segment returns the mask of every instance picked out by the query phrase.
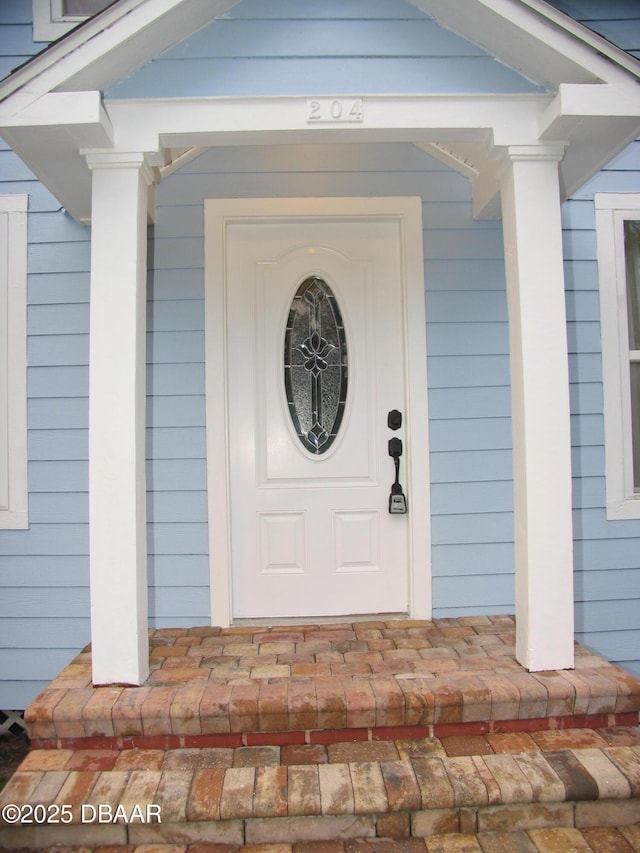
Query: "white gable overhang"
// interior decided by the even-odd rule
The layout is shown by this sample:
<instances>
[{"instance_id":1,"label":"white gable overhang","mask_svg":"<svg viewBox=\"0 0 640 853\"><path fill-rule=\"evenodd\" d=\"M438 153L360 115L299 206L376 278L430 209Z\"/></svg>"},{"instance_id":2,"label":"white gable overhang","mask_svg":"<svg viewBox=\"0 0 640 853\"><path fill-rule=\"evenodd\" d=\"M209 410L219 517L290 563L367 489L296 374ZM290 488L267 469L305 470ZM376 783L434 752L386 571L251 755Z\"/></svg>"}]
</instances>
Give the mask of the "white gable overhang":
<instances>
[{"instance_id":1,"label":"white gable overhang","mask_svg":"<svg viewBox=\"0 0 640 853\"><path fill-rule=\"evenodd\" d=\"M230 9L239 0L120 0L33 58L0 84L0 134L74 217L85 222L90 218L91 178L85 155L93 151L142 152L160 180L165 169L210 145L312 142L369 142L402 141L415 143L468 177L473 185L475 215L498 215L498 185L493 176L502 152L508 147L560 143L565 151L560 167L563 196L570 195L640 132L640 62L540 0L412 0L414 5L460 35L471 40L549 91L543 94L483 95L364 96L361 122L347 124L308 122L306 98L292 97L168 99L104 101L101 93L115 82Z\"/></svg>"}]
</instances>

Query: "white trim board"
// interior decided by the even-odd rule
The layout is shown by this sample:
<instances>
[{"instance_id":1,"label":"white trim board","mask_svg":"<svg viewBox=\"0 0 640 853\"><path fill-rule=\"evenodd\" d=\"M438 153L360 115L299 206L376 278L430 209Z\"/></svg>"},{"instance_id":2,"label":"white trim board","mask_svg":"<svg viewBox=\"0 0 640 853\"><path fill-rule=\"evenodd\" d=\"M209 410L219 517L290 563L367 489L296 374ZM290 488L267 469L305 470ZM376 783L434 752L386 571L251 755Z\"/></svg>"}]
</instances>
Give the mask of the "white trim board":
<instances>
[{"instance_id":1,"label":"white trim board","mask_svg":"<svg viewBox=\"0 0 640 853\"><path fill-rule=\"evenodd\" d=\"M6 343L0 356L0 529L26 529L28 525L26 385L26 308L27 254L27 195L0 196L0 339Z\"/></svg>"},{"instance_id":2,"label":"white trim board","mask_svg":"<svg viewBox=\"0 0 640 853\"><path fill-rule=\"evenodd\" d=\"M226 343L225 268L226 228L229 222L271 216L296 218L304 216L381 217L398 219L401 230L404 254L404 281L403 316L405 347L407 409L403 428L411 453L407 455L407 480L411 495L411 528L409 546L409 614L416 618L430 618L432 609L429 475L426 346L422 229L420 200L415 198L370 198L239 199L205 199L205 315L206 397L211 613L212 624L228 626L232 618L229 517L230 495L228 448Z\"/></svg>"},{"instance_id":3,"label":"white trim board","mask_svg":"<svg viewBox=\"0 0 640 853\"><path fill-rule=\"evenodd\" d=\"M0 104L0 128L4 138L75 219L86 223L91 217L91 190L85 155L95 152L143 153L149 165L161 169L187 149L216 146L310 142L411 142L422 146L437 142L436 155L447 156L448 164L460 169L457 145L463 144L464 160L478 175L472 180L475 216L497 215L490 210L498 189L494 177L497 162L506 146L547 144L562 141L566 153L560 164L562 195L572 192L640 132L640 97L611 85L563 85L558 94L492 95L363 95L360 122L309 121L308 98L293 96L102 101L98 91L48 93L32 105L16 111L13 97Z\"/></svg>"},{"instance_id":4,"label":"white trim board","mask_svg":"<svg viewBox=\"0 0 640 853\"><path fill-rule=\"evenodd\" d=\"M640 494L634 493L630 382L626 268L624 242L624 221L628 219L640 220L640 193L595 193L594 198L596 225L600 299L603 377L605 450L606 508L608 519L640 519Z\"/></svg>"}]
</instances>

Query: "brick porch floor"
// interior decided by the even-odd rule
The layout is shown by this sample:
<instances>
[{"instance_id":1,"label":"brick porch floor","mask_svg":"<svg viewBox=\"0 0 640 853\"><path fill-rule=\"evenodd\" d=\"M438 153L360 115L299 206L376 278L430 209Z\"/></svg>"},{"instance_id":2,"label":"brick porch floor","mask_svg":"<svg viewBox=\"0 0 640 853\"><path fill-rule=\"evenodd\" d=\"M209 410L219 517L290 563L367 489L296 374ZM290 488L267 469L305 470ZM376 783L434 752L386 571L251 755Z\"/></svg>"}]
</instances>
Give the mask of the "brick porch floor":
<instances>
[{"instance_id":1,"label":"brick porch floor","mask_svg":"<svg viewBox=\"0 0 640 853\"><path fill-rule=\"evenodd\" d=\"M583 726L637 725L640 706L640 681L577 644L575 670L529 673L516 662L514 654L514 619L510 616L477 616L457 619L379 621L262 628L251 627L162 629L150 632L150 676L144 687L91 687L91 651L83 651L30 706L25 716L34 747L159 748L325 743L342 740L386 740L409 736L418 737Z\"/></svg>"},{"instance_id":2,"label":"brick porch floor","mask_svg":"<svg viewBox=\"0 0 640 853\"><path fill-rule=\"evenodd\" d=\"M143 687L91 687L91 650L84 650L27 709L26 720L34 748L0 796L0 803L69 804L74 816L70 825L17 827L0 821L0 846L46 850L54 844L91 850L114 844L111 853L316 853L505 851L624 851L640 849L640 681L578 645L575 670L528 673L515 661L513 617L476 617L427 621L400 620L271 627L164 629L150 632L150 677ZM79 823L83 806L101 803L127 810L135 803L155 803L162 809L162 822Z\"/></svg>"}]
</instances>

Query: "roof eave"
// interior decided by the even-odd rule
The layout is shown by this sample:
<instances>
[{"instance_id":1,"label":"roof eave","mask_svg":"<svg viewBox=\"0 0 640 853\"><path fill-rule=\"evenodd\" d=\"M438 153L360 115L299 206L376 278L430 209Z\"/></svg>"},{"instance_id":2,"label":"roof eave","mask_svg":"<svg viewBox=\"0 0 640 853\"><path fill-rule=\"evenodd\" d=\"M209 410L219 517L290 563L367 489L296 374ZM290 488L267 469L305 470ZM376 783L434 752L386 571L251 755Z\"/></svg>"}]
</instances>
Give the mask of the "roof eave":
<instances>
[{"instance_id":1,"label":"roof eave","mask_svg":"<svg viewBox=\"0 0 640 853\"><path fill-rule=\"evenodd\" d=\"M556 91L561 82L587 83L600 81L624 85L624 81L635 82L640 78L640 61L567 15L558 11L542 0L474 0L473 5L467 0L409 0L413 5L435 18L441 25L463 36L499 58L508 65L551 91Z\"/></svg>"},{"instance_id":2,"label":"roof eave","mask_svg":"<svg viewBox=\"0 0 640 853\"><path fill-rule=\"evenodd\" d=\"M48 92L59 91L103 91L149 61L159 53L190 35L234 6L240 0L119 0L55 42L14 71L0 83L0 103L12 100L14 114Z\"/></svg>"}]
</instances>

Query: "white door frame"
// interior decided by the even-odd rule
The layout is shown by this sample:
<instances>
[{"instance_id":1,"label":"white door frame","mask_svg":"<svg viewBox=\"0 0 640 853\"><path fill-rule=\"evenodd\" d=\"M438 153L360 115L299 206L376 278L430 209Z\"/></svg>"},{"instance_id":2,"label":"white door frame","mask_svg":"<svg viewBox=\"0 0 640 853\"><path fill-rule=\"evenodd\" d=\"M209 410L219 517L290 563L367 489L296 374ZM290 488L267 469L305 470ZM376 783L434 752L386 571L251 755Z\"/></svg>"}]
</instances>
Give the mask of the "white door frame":
<instances>
[{"instance_id":1,"label":"white door frame","mask_svg":"<svg viewBox=\"0 0 640 853\"><path fill-rule=\"evenodd\" d=\"M205 345L208 501L211 613L212 624L227 627L233 618L231 572L228 398L226 343L227 338L225 289L226 267L226 232L228 223L275 216L295 219L303 216L394 218L399 224L403 257L402 308L406 394L406 409L403 427L407 449L407 487L410 498L409 517L409 615L415 618L430 618L432 607L431 582L430 487L429 471L425 308L421 199L414 197L325 198L205 199Z\"/></svg>"}]
</instances>

